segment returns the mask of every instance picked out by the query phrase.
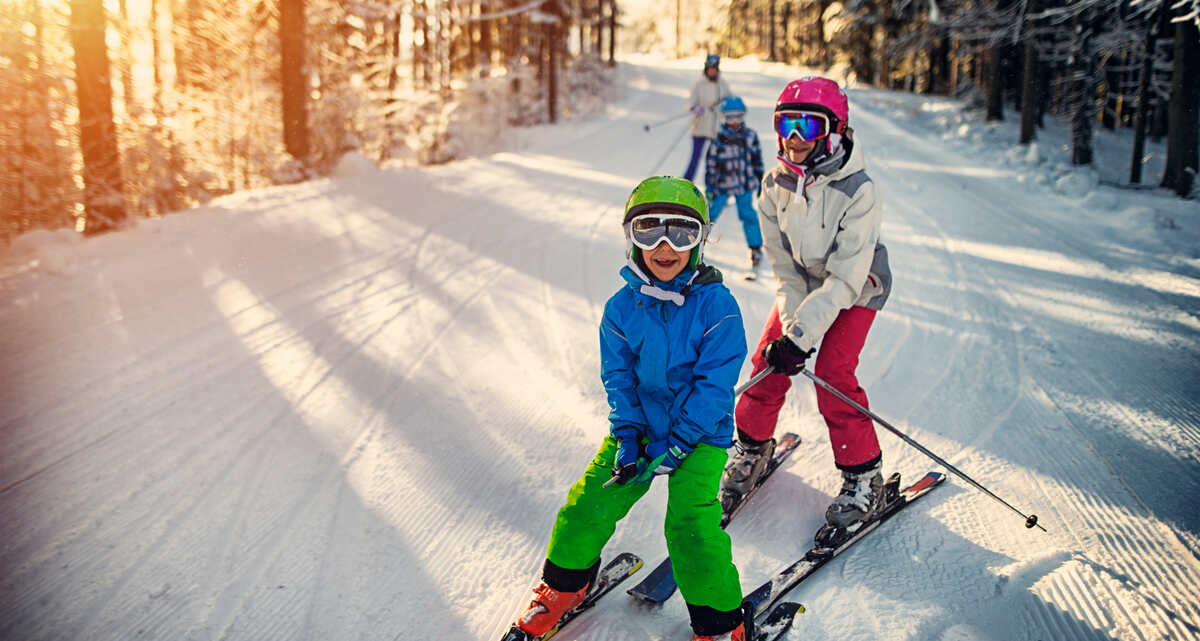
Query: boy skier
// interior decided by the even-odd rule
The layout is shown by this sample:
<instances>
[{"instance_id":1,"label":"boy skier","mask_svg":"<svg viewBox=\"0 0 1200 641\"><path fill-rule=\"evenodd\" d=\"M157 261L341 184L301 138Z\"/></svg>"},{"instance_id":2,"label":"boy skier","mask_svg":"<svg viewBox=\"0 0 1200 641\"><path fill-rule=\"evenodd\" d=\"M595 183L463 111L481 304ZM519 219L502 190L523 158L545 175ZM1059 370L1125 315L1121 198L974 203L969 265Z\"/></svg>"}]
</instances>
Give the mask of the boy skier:
<instances>
[{"instance_id":1,"label":"boy skier","mask_svg":"<svg viewBox=\"0 0 1200 641\"><path fill-rule=\"evenodd\" d=\"M718 126L716 109L723 99L731 94L729 87L720 74L719 67L720 57L716 54L709 54L705 60L702 78L698 79L693 86L689 98L689 107L692 111L693 117L690 128L693 143L689 162L683 176L690 181L694 179L706 142L716 136Z\"/></svg>"},{"instance_id":2,"label":"boy skier","mask_svg":"<svg viewBox=\"0 0 1200 641\"><path fill-rule=\"evenodd\" d=\"M745 276L749 279L757 278L762 256L762 239L757 212L754 206L754 195L760 190L764 172L760 143L757 132L745 125L746 106L740 97L731 96L724 99L720 107L723 123L707 152L705 179L706 191L711 221L716 223L731 195L734 199L750 254L750 270Z\"/></svg>"},{"instance_id":3,"label":"boy skier","mask_svg":"<svg viewBox=\"0 0 1200 641\"><path fill-rule=\"evenodd\" d=\"M696 641L746 641L739 576L732 560L730 538L720 527L722 511L717 494L733 431L733 391L747 349L738 305L716 269L700 262L709 226L705 199L691 182L667 176L647 178L633 191L626 204L624 226L627 243L627 265L620 270L626 284L606 302L600 329L601 372L609 403L610 432L582 476L570 490L554 525L540 583L527 610L518 616L510 635L521 630L528 640L542 635L585 598L600 566L600 553L618 522L647 491L654 477L667 475L669 496L664 530L679 589L687 604Z\"/></svg>"},{"instance_id":4,"label":"boy skier","mask_svg":"<svg viewBox=\"0 0 1200 641\"><path fill-rule=\"evenodd\" d=\"M780 164L765 176L758 205L765 249L778 281L777 296L752 359L755 373L771 366L776 371L742 394L735 411L739 447L723 478L723 501L744 493L761 474L774 449L773 432L793 375L798 374L819 344L814 373L864 406L868 401L854 373L871 324L890 293L892 279L884 246L880 241L882 210L874 184L866 173L862 149L857 148L848 121L848 99L836 82L825 78L807 77L788 83L777 100L774 118ZM818 386L816 390L818 408L829 431L835 463L843 479L841 491L826 511L826 524L816 534L817 545L831 545L859 529L881 503L881 453L872 421Z\"/></svg>"}]
</instances>

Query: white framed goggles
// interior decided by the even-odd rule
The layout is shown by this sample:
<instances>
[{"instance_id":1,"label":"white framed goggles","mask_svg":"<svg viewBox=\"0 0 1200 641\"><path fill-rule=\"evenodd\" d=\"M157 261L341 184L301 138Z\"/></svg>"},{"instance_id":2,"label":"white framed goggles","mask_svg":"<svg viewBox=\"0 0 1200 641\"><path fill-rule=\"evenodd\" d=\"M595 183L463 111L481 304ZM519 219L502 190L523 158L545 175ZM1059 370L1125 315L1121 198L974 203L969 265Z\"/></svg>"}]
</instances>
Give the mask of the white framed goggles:
<instances>
[{"instance_id":1,"label":"white framed goggles","mask_svg":"<svg viewBox=\"0 0 1200 641\"><path fill-rule=\"evenodd\" d=\"M775 128L778 135L785 140L795 134L805 141L812 141L829 135L831 129L829 117L819 112L806 111L784 112L775 113Z\"/></svg>"},{"instance_id":2,"label":"white framed goggles","mask_svg":"<svg viewBox=\"0 0 1200 641\"><path fill-rule=\"evenodd\" d=\"M675 251L685 251L693 249L704 240L705 232L704 225L697 219L680 214L662 213L648 213L635 216L626 225L626 233L633 245L647 251L652 250L664 241Z\"/></svg>"}]
</instances>

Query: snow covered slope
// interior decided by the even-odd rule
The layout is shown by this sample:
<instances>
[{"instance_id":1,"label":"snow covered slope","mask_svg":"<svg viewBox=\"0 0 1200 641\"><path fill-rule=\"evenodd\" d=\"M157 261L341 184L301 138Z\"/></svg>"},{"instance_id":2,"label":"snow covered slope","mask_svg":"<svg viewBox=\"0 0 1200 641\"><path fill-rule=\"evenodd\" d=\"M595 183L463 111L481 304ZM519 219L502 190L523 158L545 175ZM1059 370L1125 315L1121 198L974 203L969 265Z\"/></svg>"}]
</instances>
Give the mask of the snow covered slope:
<instances>
[{"instance_id":1,"label":"snow covered slope","mask_svg":"<svg viewBox=\"0 0 1200 641\"><path fill-rule=\"evenodd\" d=\"M178 639L201 640L495 639L529 596L556 509L607 431L596 336L602 303L618 286L623 250L618 214L632 186L651 173L681 173L687 150L673 124L643 132L642 125L679 113L699 64L623 64L624 98L603 117L530 130L512 151L431 168L394 170L245 193L115 234L68 244L60 233L29 238L10 252L0 281L0 639ZM876 411L1020 508L1039 514L1049 533L1026 530L1017 516L954 479L791 593L809 607L788 639L1121 640L1200 639L1200 265L1195 205L1148 193L1054 190L1065 170L989 145L991 130L957 121L950 103L918 96L854 89L851 117L883 195L896 290L868 340L859 373ZM746 590L803 552L838 481L810 385L786 406L782 424L806 442L730 529ZM561 636L599 641L688 639L685 609L678 597L653 611L614 594ZM734 212L726 211L707 257L727 273L754 342L772 300L771 280L741 281L747 254ZM730 61L726 79L750 104L750 121L771 150L770 110L777 91L797 70ZM610 545L655 561L663 554L664 485L637 505ZM884 433L885 466L914 478L933 464Z\"/></svg>"}]
</instances>

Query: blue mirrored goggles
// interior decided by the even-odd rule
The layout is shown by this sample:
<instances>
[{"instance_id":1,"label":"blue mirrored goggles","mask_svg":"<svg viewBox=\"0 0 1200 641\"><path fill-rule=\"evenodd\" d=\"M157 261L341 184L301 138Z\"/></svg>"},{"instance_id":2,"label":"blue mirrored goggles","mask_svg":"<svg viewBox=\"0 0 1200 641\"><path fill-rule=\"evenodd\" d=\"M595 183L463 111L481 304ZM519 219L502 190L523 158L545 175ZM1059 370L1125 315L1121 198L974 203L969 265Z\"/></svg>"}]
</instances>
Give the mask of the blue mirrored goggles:
<instances>
[{"instance_id":1,"label":"blue mirrored goggles","mask_svg":"<svg viewBox=\"0 0 1200 641\"><path fill-rule=\"evenodd\" d=\"M785 140L794 134L799 136L802 140L811 141L827 136L830 132L830 126L829 119L823 114L811 112L781 112L775 114L775 126L777 134Z\"/></svg>"},{"instance_id":2,"label":"blue mirrored goggles","mask_svg":"<svg viewBox=\"0 0 1200 641\"><path fill-rule=\"evenodd\" d=\"M678 214L661 214L649 213L636 216L626 225L629 238L634 245L644 250L652 250L664 241L675 251L687 251L697 246L704 238L704 226L698 219Z\"/></svg>"}]
</instances>

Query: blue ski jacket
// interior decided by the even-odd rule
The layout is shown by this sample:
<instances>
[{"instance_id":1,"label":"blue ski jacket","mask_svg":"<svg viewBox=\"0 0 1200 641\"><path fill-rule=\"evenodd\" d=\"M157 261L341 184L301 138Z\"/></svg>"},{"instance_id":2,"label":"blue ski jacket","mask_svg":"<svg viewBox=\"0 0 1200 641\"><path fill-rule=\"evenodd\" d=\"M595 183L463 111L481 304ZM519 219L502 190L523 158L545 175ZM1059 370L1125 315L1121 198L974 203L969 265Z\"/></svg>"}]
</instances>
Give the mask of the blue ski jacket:
<instances>
[{"instance_id":1,"label":"blue ski jacket","mask_svg":"<svg viewBox=\"0 0 1200 641\"><path fill-rule=\"evenodd\" d=\"M760 188L764 173L764 168L761 148L757 134L754 130L743 124L735 129L725 125L721 127L716 137L709 146L706 157L705 174L706 194L710 200L715 196L727 194L736 196L748 192L757 192Z\"/></svg>"},{"instance_id":2,"label":"blue ski jacket","mask_svg":"<svg viewBox=\"0 0 1200 641\"><path fill-rule=\"evenodd\" d=\"M602 378L610 408L610 430L627 425L634 426L651 442L665 442L670 434L693 447L701 442L722 448L732 446L734 391L747 350L740 308L716 269L702 263L697 270L687 269L669 283L650 279L632 262L620 271L627 284L606 302L600 332Z\"/></svg>"}]
</instances>

